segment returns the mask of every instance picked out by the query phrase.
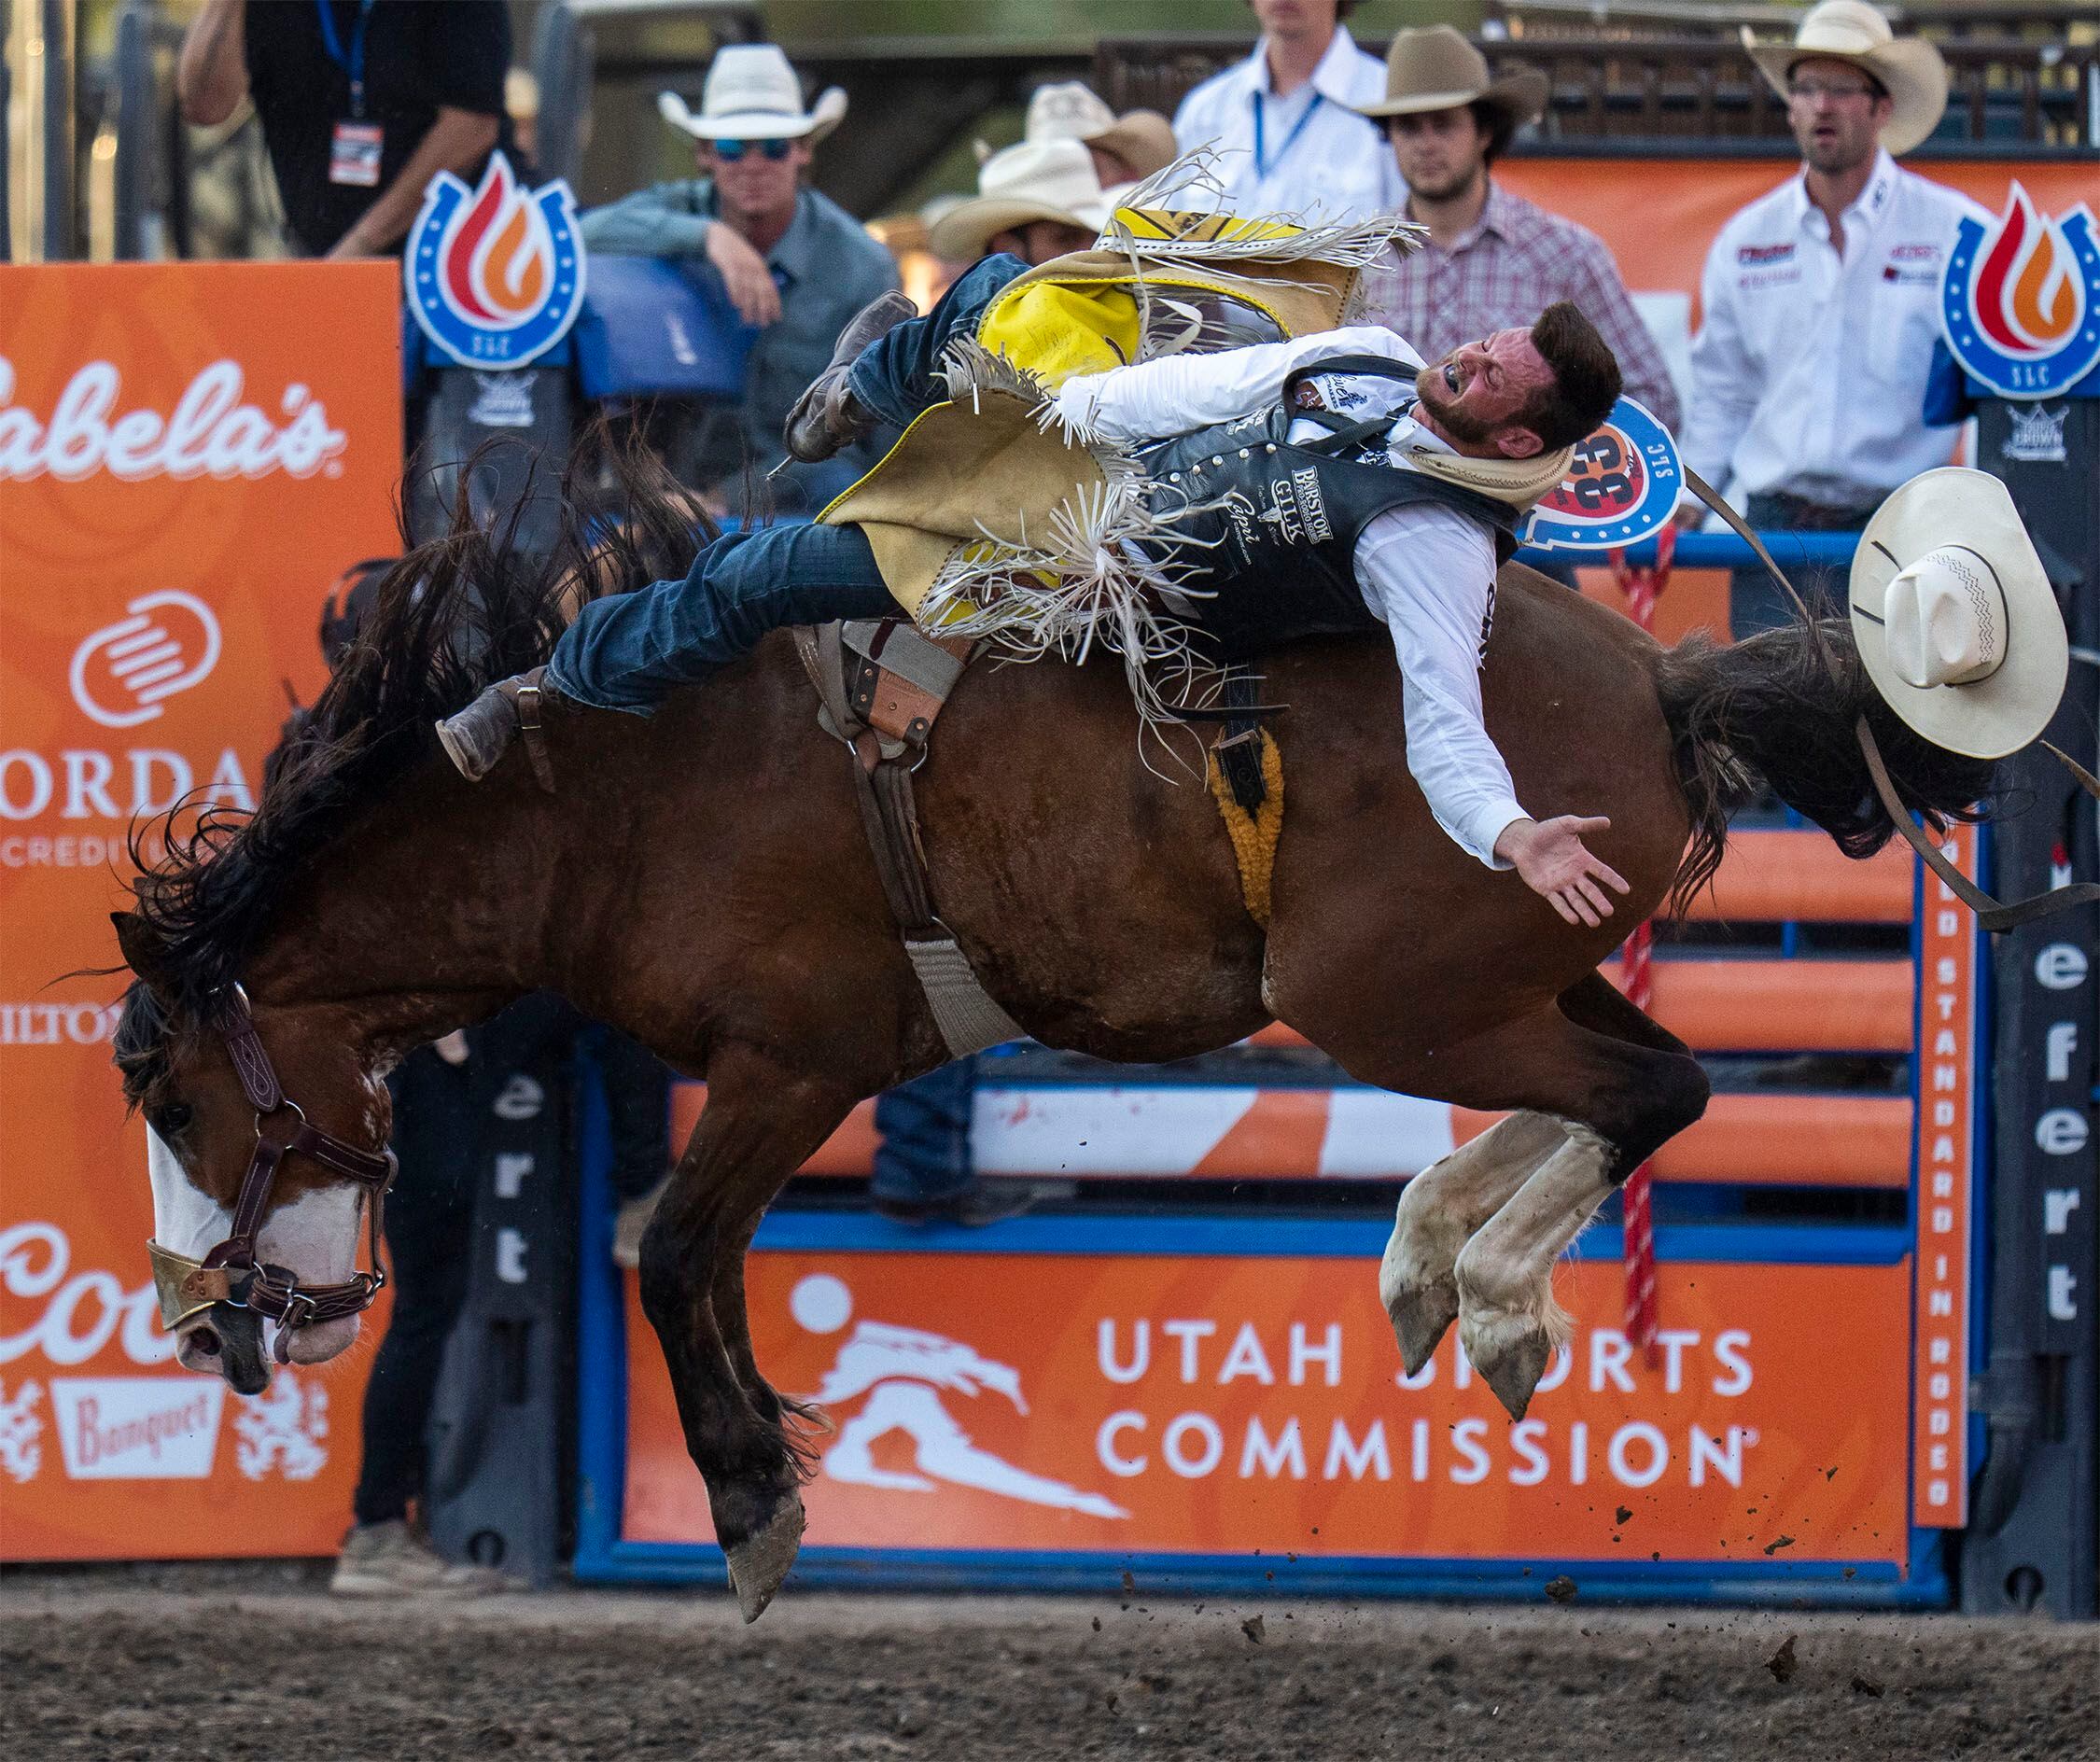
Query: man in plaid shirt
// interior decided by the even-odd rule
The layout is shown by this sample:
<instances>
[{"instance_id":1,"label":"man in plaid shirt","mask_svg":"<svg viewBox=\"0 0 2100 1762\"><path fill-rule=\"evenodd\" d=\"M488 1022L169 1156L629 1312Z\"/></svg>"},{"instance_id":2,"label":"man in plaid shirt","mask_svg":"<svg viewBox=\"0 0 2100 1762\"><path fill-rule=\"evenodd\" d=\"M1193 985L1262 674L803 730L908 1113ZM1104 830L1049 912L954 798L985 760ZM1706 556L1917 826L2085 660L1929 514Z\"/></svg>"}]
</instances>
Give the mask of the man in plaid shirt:
<instances>
[{"instance_id":1,"label":"man in plaid shirt","mask_svg":"<svg viewBox=\"0 0 2100 1762\"><path fill-rule=\"evenodd\" d=\"M1397 263L1365 272L1366 317L1395 329L1432 360L1470 339L1529 325L1554 301L1570 301L1595 325L1619 360L1627 392L1673 429L1679 420L1679 401L1657 345L1632 306L1609 250L1595 234L1495 185L1488 169L1519 126L1539 115L1547 94L1547 78L1536 72L1519 72L1495 82L1478 50L1448 25L1399 32L1388 55L1386 100L1362 108L1389 133L1408 217L1428 227L1428 238Z\"/></svg>"}]
</instances>

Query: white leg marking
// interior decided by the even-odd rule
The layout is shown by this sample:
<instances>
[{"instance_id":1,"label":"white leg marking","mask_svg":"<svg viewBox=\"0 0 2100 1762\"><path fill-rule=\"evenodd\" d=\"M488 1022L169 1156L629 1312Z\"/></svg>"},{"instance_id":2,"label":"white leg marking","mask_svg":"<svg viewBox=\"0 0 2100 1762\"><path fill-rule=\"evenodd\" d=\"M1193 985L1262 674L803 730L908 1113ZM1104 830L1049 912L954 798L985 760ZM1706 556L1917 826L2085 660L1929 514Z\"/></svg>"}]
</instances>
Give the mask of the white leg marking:
<instances>
[{"instance_id":1,"label":"white leg marking","mask_svg":"<svg viewBox=\"0 0 2100 1762\"><path fill-rule=\"evenodd\" d=\"M1566 1140L1467 1243L1454 1268L1460 1297L1460 1335L1468 1356L1514 1417L1519 1419L1552 1354L1572 1335L1572 1321L1553 1297L1552 1277L1555 1265L1612 1189L1606 1171L1612 1151L1608 1141L1585 1126L1566 1126Z\"/></svg>"},{"instance_id":2,"label":"white leg marking","mask_svg":"<svg viewBox=\"0 0 2100 1762\"><path fill-rule=\"evenodd\" d=\"M1379 1270L1379 1295L1394 1327L1407 1373L1414 1375L1428 1359L1461 1308L1453 1267L1467 1241L1566 1140L1561 1121L1534 1112L1519 1112L1449 1154L1407 1183Z\"/></svg>"}]
</instances>

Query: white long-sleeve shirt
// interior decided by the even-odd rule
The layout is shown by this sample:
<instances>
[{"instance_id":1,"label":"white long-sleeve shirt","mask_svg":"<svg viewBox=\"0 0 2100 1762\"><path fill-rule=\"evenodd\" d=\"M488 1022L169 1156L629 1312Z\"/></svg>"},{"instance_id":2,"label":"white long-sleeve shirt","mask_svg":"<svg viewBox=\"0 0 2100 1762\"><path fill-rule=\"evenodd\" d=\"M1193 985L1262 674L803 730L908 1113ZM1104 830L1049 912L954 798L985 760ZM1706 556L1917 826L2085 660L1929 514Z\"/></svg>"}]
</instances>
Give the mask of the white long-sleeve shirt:
<instances>
[{"instance_id":1,"label":"white long-sleeve shirt","mask_svg":"<svg viewBox=\"0 0 2100 1762\"><path fill-rule=\"evenodd\" d=\"M1801 174L1740 211L1722 228L1707 256L1701 280L1702 324L1691 350L1692 389L1680 443L1685 464L1717 486L1731 469L1740 496L1777 490L1830 508L1870 504L1920 472L1948 462L1956 430L1925 426L1921 413L1934 341L1939 332L1939 294L1948 254L1964 216L1988 217L1967 197L1900 168L1883 151L1858 200L1842 216L1843 255L1833 248L1827 217L1810 201Z\"/></svg>"},{"instance_id":2,"label":"white long-sleeve shirt","mask_svg":"<svg viewBox=\"0 0 2100 1762\"><path fill-rule=\"evenodd\" d=\"M1257 43L1252 55L1196 87L1183 101L1172 122L1177 144L1183 153L1211 145L1221 151L1225 209L1239 215L1300 215L1334 221L1365 218L1399 206L1396 168L1380 129L1351 106L1383 100L1386 81L1383 63L1358 49L1347 29L1338 24L1309 80L1283 98L1271 89L1266 36Z\"/></svg>"},{"instance_id":3,"label":"white long-sleeve shirt","mask_svg":"<svg viewBox=\"0 0 2100 1762\"><path fill-rule=\"evenodd\" d=\"M1436 820L1460 846L1491 869L1510 866L1492 852L1496 837L1514 820L1525 818L1505 762L1484 729L1479 675L1498 564L1489 528L1449 506L1427 501L1388 510L1365 524L1351 558L1365 606L1389 630L1400 666L1408 764ZM1382 327L1357 327L1210 355L1180 355L1066 381L1057 401L1064 418L1108 440L1137 445L1239 417L1277 402L1288 373L1308 361L1343 354L1373 355L1420 368L1421 359L1405 341ZM1328 407L1356 416L1381 415L1413 400L1406 385L1378 378L1323 375L1315 381ZM1451 449L1408 416L1392 430L1388 455L1401 470L1409 445ZM1326 429L1303 418L1289 432L1294 442L1324 437Z\"/></svg>"}]
</instances>

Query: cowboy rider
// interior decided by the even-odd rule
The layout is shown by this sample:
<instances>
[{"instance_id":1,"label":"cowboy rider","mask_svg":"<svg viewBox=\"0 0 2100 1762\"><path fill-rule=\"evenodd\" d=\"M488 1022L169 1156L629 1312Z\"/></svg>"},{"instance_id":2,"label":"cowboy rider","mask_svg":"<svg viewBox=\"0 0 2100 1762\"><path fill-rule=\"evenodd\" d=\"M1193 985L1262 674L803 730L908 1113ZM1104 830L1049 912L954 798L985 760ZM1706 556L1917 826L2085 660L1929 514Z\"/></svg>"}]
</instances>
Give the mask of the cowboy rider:
<instances>
[{"instance_id":1,"label":"cowboy rider","mask_svg":"<svg viewBox=\"0 0 2100 1762\"><path fill-rule=\"evenodd\" d=\"M1489 868L1512 868L1568 922L1598 926L1628 885L1583 843L1605 819L1528 815L1483 724L1479 678L1499 561L1509 553L1520 509L1560 479L1565 450L1601 424L1621 389L1613 352L1576 308L1561 302L1527 329L1504 329L1427 365L1393 331L1366 325L1211 354L1183 354L1065 381L1056 399L1069 425L1142 452L1156 494L1179 494L1184 474L1216 508L1265 490L1280 449L1320 516L1290 529L1213 514L1201 554L1222 552L1230 567L1208 572L1188 616L1227 647L1249 652L1297 636L1385 626L1401 664L1408 765L1441 827ZM557 644L540 684L582 705L645 715L670 691L708 675L777 627L899 615L865 535L852 524L812 524L731 533L702 549L686 579L588 604ZM790 415L787 443L796 457L821 458L887 422L902 427L946 396L940 367L950 342L972 336L994 296L1025 270L1016 259L994 256L961 276L927 317L896 323L874 310L847 329L832 364ZM499 760L519 729L515 680L497 684L438 729L462 775L478 779Z\"/></svg>"}]
</instances>

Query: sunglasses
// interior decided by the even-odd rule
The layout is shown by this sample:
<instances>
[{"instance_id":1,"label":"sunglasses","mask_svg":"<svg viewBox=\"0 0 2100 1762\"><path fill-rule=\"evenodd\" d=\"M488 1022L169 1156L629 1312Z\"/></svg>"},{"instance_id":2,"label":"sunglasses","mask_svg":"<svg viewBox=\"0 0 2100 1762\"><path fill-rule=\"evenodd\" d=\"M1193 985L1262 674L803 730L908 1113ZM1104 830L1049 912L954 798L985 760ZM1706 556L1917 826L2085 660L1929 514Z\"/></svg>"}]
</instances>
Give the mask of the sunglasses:
<instances>
[{"instance_id":1,"label":"sunglasses","mask_svg":"<svg viewBox=\"0 0 2100 1762\"><path fill-rule=\"evenodd\" d=\"M795 142L789 138L776 138L760 141L749 141L741 139L716 139L710 143L714 154L724 162L737 163L754 147L768 161L777 162L788 158Z\"/></svg>"}]
</instances>

